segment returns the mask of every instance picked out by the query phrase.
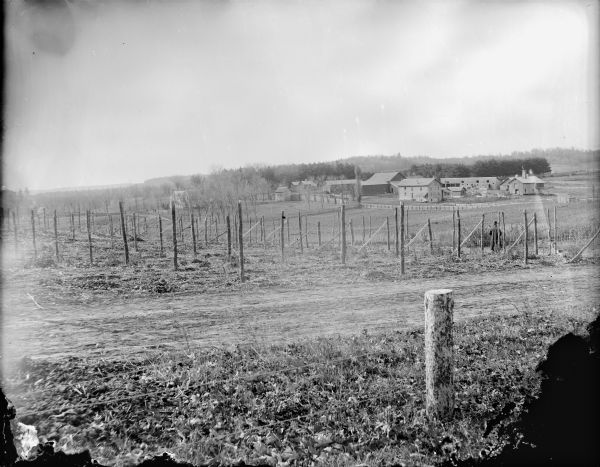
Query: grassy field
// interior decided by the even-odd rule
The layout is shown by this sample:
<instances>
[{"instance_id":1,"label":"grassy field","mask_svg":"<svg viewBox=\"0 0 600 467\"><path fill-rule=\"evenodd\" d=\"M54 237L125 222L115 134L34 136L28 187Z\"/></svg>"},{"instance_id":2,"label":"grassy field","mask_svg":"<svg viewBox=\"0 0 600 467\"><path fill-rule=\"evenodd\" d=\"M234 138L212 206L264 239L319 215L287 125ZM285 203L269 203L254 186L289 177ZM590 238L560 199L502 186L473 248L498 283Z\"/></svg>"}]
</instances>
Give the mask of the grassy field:
<instances>
[{"instance_id":1,"label":"grassy field","mask_svg":"<svg viewBox=\"0 0 600 467\"><path fill-rule=\"evenodd\" d=\"M547 346L565 331L580 330L596 309L575 310L569 315L523 308L516 314L501 317L473 319L457 325L454 333L456 361L456 410L451 422L427 421L424 411L423 331L358 334L350 338L317 338L282 345L250 346L191 353L185 350L147 354L143 360L102 360L93 362L74 356L57 363L23 360L18 371L7 381L10 391L27 401L28 411L20 413L20 421L37 426L43 440L51 440L68 452L88 447L99 462L125 466L167 450L196 465L243 462L273 465L303 465L313 462L318 465L430 465L452 454L461 457L476 456L491 443L498 442L495 429L485 438L486 423L509 402L516 405L515 417L526 398L537 393L539 382L533 370L543 357Z\"/></svg>"}]
</instances>

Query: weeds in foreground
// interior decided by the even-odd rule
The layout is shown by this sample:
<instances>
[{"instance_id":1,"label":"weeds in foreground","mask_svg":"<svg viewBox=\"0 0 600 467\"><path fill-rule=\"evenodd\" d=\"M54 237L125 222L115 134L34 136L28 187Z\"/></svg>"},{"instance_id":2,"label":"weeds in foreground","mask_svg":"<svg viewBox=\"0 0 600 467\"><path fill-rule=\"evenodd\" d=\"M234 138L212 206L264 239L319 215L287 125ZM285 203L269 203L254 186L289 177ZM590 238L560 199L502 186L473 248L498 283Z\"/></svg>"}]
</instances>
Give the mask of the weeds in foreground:
<instances>
[{"instance_id":1,"label":"weeds in foreground","mask_svg":"<svg viewBox=\"0 0 600 467\"><path fill-rule=\"evenodd\" d=\"M272 346L252 345L192 353L191 349L165 354L148 354L144 361L87 360L72 358L60 362L26 361L10 380L9 393L21 395L14 401L23 422L35 425L44 439L55 441L60 449L77 450L88 447L99 461L125 465L168 449L193 464L244 461L250 464L304 464L312 462L333 465L373 464L431 464L452 453L460 457L474 456L496 437L494 429L485 439L486 421L510 402L519 409L526 397L536 393L538 381L533 369L544 356L547 345L585 320L582 316L566 319L526 310L516 315L479 318L455 326L455 372L456 410L450 422L428 421L424 413L424 378L423 335L420 330L379 334L364 333L348 338L322 338Z\"/></svg>"}]
</instances>

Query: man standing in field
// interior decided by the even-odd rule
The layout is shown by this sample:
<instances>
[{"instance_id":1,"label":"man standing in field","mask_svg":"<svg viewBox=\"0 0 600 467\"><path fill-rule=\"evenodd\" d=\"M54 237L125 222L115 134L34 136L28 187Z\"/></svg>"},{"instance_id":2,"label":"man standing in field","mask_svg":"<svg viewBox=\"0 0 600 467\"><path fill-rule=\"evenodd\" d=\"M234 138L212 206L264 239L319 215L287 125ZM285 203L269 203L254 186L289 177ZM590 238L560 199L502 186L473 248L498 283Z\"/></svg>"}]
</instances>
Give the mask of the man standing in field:
<instances>
[{"instance_id":1,"label":"man standing in field","mask_svg":"<svg viewBox=\"0 0 600 467\"><path fill-rule=\"evenodd\" d=\"M491 231L490 232L490 237L491 249L493 252L496 248L497 249L499 250L502 245L501 242L502 233L500 229L498 228L497 221L494 221L494 224Z\"/></svg>"}]
</instances>

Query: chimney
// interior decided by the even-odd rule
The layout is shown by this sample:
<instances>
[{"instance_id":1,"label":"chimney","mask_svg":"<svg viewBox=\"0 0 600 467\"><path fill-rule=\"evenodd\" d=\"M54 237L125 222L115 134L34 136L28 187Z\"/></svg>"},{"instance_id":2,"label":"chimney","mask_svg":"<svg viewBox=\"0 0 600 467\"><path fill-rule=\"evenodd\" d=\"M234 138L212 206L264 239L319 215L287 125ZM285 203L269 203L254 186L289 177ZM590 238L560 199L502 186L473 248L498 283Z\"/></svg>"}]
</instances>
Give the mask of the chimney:
<instances>
[{"instance_id":1,"label":"chimney","mask_svg":"<svg viewBox=\"0 0 600 467\"><path fill-rule=\"evenodd\" d=\"M526 170L522 167L522 178L526 178L527 176Z\"/></svg>"},{"instance_id":2,"label":"chimney","mask_svg":"<svg viewBox=\"0 0 600 467\"><path fill-rule=\"evenodd\" d=\"M531 168L529 170L529 175L533 175L533 172Z\"/></svg>"}]
</instances>

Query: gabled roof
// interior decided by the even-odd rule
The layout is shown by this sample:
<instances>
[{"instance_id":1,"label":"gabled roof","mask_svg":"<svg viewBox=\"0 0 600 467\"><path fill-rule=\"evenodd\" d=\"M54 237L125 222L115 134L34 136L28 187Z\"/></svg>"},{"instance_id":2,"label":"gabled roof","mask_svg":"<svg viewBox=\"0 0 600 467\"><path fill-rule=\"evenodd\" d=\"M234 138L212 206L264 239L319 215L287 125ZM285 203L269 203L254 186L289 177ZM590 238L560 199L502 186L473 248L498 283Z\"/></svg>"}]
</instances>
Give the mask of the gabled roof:
<instances>
[{"instance_id":1,"label":"gabled roof","mask_svg":"<svg viewBox=\"0 0 600 467\"><path fill-rule=\"evenodd\" d=\"M438 181L434 178L416 178L409 177L411 178L406 178L398 182L392 182L394 186L405 187L423 186L427 186L434 181Z\"/></svg>"},{"instance_id":2,"label":"gabled roof","mask_svg":"<svg viewBox=\"0 0 600 467\"><path fill-rule=\"evenodd\" d=\"M531 184L546 183L541 179L534 175L529 175L526 177L518 176L510 178L504 181L502 184L511 182L514 180L522 183Z\"/></svg>"},{"instance_id":3,"label":"gabled roof","mask_svg":"<svg viewBox=\"0 0 600 467\"><path fill-rule=\"evenodd\" d=\"M394 177L396 177L398 174L403 175L397 171L395 172L385 172L377 173L373 174L370 178L362 182L362 186L369 185L380 185L390 183Z\"/></svg>"}]
</instances>

